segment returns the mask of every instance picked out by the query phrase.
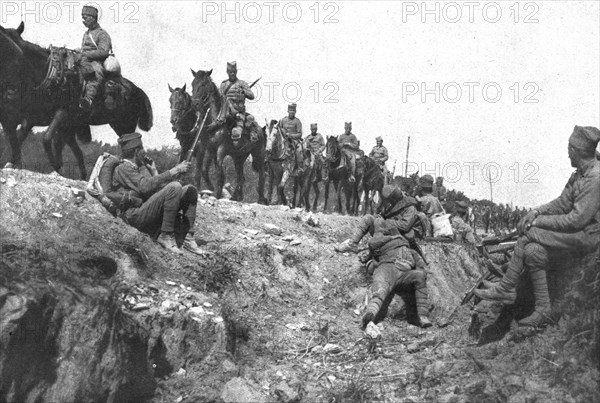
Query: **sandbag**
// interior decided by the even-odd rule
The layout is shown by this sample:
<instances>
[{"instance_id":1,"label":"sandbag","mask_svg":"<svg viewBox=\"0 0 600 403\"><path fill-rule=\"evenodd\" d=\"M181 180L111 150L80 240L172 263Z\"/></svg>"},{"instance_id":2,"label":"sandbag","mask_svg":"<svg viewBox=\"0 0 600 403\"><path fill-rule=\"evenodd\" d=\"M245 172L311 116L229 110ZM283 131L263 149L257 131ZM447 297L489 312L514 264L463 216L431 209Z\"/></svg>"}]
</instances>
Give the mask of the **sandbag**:
<instances>
[{"instance_id":1,"label":"sandbag","mask_svg":"<svg viewBox=\"0 0 600 403\"><path fill-rule=\"evenodd\" d=\"M431 221L433 228L433 237L453 237L453 232L451 224L449 218L450 214L442 213L438 213L431 216Z\"/></svg>"}]
</instances>

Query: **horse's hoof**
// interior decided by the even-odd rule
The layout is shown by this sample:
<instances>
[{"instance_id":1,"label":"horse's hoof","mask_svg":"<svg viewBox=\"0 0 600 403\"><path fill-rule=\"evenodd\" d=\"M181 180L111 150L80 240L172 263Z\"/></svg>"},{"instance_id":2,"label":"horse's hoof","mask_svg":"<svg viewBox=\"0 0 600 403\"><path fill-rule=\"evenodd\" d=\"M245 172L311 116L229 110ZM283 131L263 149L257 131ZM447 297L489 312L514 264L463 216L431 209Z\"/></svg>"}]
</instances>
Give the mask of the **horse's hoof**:
<instances>
[{"instance_id":1,"label":"horse's hoof","mask_svg":"<svg viewBox=\"0 0 600 403\"><path fill-rule=\"evenodd\" d=\"M258 203L262 205L269 205L269 202L265 199L267 198L259 198Z\"/></svg>"},{"instance_id":2,"label":"horse's hoof","mask_svg":"<svg viewBox=\"0 0 600 403\"><path fill-rule=\"evenodd\" d=\"M52 171L49 175L48 173L49 178L53 179L57 179L62 177L62 176L59 172L55 171Z\"/></svg>"}]
</instances>

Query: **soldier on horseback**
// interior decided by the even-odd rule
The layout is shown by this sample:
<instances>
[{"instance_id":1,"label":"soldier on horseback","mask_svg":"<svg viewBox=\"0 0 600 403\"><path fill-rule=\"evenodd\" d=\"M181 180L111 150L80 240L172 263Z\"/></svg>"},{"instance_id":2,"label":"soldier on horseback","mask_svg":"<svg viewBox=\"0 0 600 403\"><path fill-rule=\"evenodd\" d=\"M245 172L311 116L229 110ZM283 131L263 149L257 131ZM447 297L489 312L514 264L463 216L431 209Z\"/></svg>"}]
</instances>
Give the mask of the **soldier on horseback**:
<instances>
[{"instance_id":1,"label":"soldier on horseback","mask_svg":"<svg viewBox=\"0 0 600 403\"><path fill-rule=\"evenodd\" d=\"M386 147L382 145L383 141L379 135L376 139L376 146L370 151L369 157L372 158L381 169L386 178L388 174L387 168L385 164L389 157L388 155L388 151Z\"/></svg>"},{"instance_id":2,"label":"soldier on horseback","mask_svg":"<svg viewBox=\"0 0 600 403\"><path fill-rule=\"evenodd\" d=\"M227 120L235 120L235 125L232 130L231 136L233 140L239 140L243 133L245 125L249 127L253 126L254 118L252 115L246 112L245 99L253 100L255 96L247 82L237 78L237 63L233 61L227 63L227 74L229 78L221 83L219 90L225 102L223 104L223 110L221 114L221 123ZM252 129L250 133L252 141L258 141L258 134Z\"/></svg>"},{"instance_id":3,"label":"soldier on horseback","mask_svg":"<svg viewBox=\"0 0 600 403\"><path fill-rule=\"evenodd\" d=\"M112 49L111 39L109 35L98 23L98 9L92 6L85 5L82 10L82 22L88 29L83 36L81 51L80 69L80 73L86 81L84 97L80 100L79 107L85 111L89 111L95 98L99 88L102 84L104 79L104 71L103 62L109 55Z\"/></svg>"},{"instance_id":4,"label":"soldier on horseback","mask_svg":"<svg viewBox=\"0 0 600 403\"><path fill-rule=\"evenodd\" d=\"M340 169L347 165L347 161L349 161L350 168L349 169L349 181L354 183L355 179L354 174L356 170L356 153L360 151L359 148L359 143L357 138L352 132L352 122L345 122L345 133L338 136L338 140L341 150L341 157L340 164L338 169Z\"/></svg>"},{"instance_id":5,"label":"soldier on horseback","mask_svg":"<svg viewBox=\"0 0 600 403\"><path fill-rule=\"evenodd\" d=\"M293 103L288 106L288 115L279 121L279 127L285 138L287 138L291 145L295 160L295 164L294 171L301 169L301 163L303 158L302 153L302 125L300 120L295 116L297 105Z\"/></svg>"},{"instance_id":6,"label":"soldier on horseback","mask_svg":"<svg viewBox=\"0 0 600 403\"><path fill-rule=\"evenodd\" d=\"M304 144L305 148L310 151L311 157L310 164L311 168L317 165L317 167L321 167L323 163L323 158L322 154L325 149L325 143L322 135L317 132L318 127L316 123L312 123L310 126L311 131L310 135L305 138Z\"/></svg>"}]
</instances>

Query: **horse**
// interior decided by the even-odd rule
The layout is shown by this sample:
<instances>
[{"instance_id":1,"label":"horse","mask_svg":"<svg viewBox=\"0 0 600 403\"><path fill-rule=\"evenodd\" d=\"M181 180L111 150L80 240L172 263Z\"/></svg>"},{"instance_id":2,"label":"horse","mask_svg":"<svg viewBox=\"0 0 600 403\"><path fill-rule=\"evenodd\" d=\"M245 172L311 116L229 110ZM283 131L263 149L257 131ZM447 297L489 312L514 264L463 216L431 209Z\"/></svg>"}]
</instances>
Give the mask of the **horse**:
<instances>
[{"instance_id":1,"label":"horse","mask_svg":"<svg viewBox=\"0 0 600 403\"><path fill-rule=\"evenodd\" d=\"M311 164L312 157L310 150L304 149L304 147L302 152L303 156L300 169L295 178L293 192L293 207L299 206L300 207L304 206L307 212L311 211L310 196L311 186L314 191L315 195L312 206L312 210L316 211L320 194L319 183L322 179L321 174L321 167L319 163L315 162ZM299 194L299 201L296 205L296 194Z\"/></svg>"},{"instance_id":2,"label":"horse","mask_svg":"<svg viewBox=\"0 0 600 403\"><path fill-rule=\"evenodd\" d=\"M192 103L199 116L207 116L206 124L200 135L200 148L199 153L204 155L196 160L201 163L200 170L207 187L211 192L214 188L209 176L209 163L216 160L217 180L216 198L221 198L225 179L225 174L223 164L225 157L229 155L233 159L237 176L237 181L232 200L243 201L243 186L245 181L244 170L244 163L250 154L252 158L252 167L259 177L257 185L258 203L267 204L264 195L264 165L266 150L266 140L263 129L253 122L257 136L255 140L244 134L240 139L232 139L231 134L232 124L224 118L222 107L226 101L222 97L216 85L210 78L212 71L192 71L194 78L192 84ZM210 114L206 114L210 107Z\"/></svg>"},{"instance_id":3,"label":"horse","mask_svg":"<svg viewBox=\"0 0 600 403\"><path fill-rule=\"evenodd\" d=\"M277 121L273 119L265 130L267 134L267 149L270 149L267 153L266 162L269 172L269 178L267 187L268 191L267 198L267 204L270 205L272 201L273 186L277 189L278 201L279 204L287 205L288 202L284 190L288 179L292 176L293 166L293 151L284 137L281 130L276 125Z\"/></svg>"},{"instance_id":4,"label":"horse","mask_svg":"<svg viewBox=\"0 0 600 403\"><path fill-rule=\"evenodd\" d=\"M362 181L362 187L364 198L363 215L367 213L367 209L369 209L372 215L374 210L373 206L373 202L376 195L381 199L381 192L384 186L385 178L381 168L372 158L365 156L363 159L365 168L365 172Z\"/></svg>"},{"instance_id":5,"label":"horse","mask_svg":"<svg viewBox=\"0 0 600 403\"><path fill-rule=\"evenodd\" d=\"M93 105L90 113L82 113L78 106L79 97L82 87L77 74L68 75L66 85L58 87L46 86L46 79L51 63L51 51L23 39L24 23L22 22L17 29L7 29L0 26L0 49L4 50L0 70L3 102L0 106L0 122L8 135L12 151L10 165L21 168L21 144L34 126L49 126L43 137L44 149L54 170L59 173L62 166L62 149L65 143L70 146L78 162L81 178L85 179L87 175L82 153L76 141L76 136L87 141L92 141L88 125L98 125L109 124L119 137L125 134L135 131L138 126L141 130L149 131L153 124L153 119L151 103L146 94L132 82L120 76L107 74L105 83ZM97 102L104 92L106 98L104 103ZM20 123L20 136L16 131Z\"/></svg>"},{"instance_id":6,"label":"horse","mask_svg":"<svg viewBox=\"0 0 600 403\"><path fill-rule=\"evenodd\" d=\"M326 212L328 208L329 187L331 182L333 182L337 197L337 207L336 212L342 213L341 192L344 191L346 208L346 212L349 213L352 211L351 205L354 186L349 182L348 175L348 168L344 166L338 169L341 158L341 149L336 136L328 136L326 143L326 152L325 163L329 173L328 178L325 182L324 211Z\"/></svg>"}]
</instances>

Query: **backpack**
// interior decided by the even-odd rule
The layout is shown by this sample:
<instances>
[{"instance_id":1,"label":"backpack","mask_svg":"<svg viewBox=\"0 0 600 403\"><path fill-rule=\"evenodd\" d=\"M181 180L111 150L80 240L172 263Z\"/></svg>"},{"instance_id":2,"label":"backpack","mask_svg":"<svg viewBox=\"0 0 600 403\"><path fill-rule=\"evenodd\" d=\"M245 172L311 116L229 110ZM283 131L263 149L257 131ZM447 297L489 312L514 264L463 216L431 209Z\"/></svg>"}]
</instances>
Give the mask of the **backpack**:
<instances>
[{"instance_id":1,"label":"backpack","mask_svg":"<svg viewBox=\"0 0 600 403\"><path fill-rule=\"evenodd\" d=\"M88 181L86 189L90 195L98 199L107 210L113 214L116 214L117 206L108 196L112 187L112 179L115 168L123 161L119 158L106 152L99 156Z\"/></svg>"}]
</instances>

